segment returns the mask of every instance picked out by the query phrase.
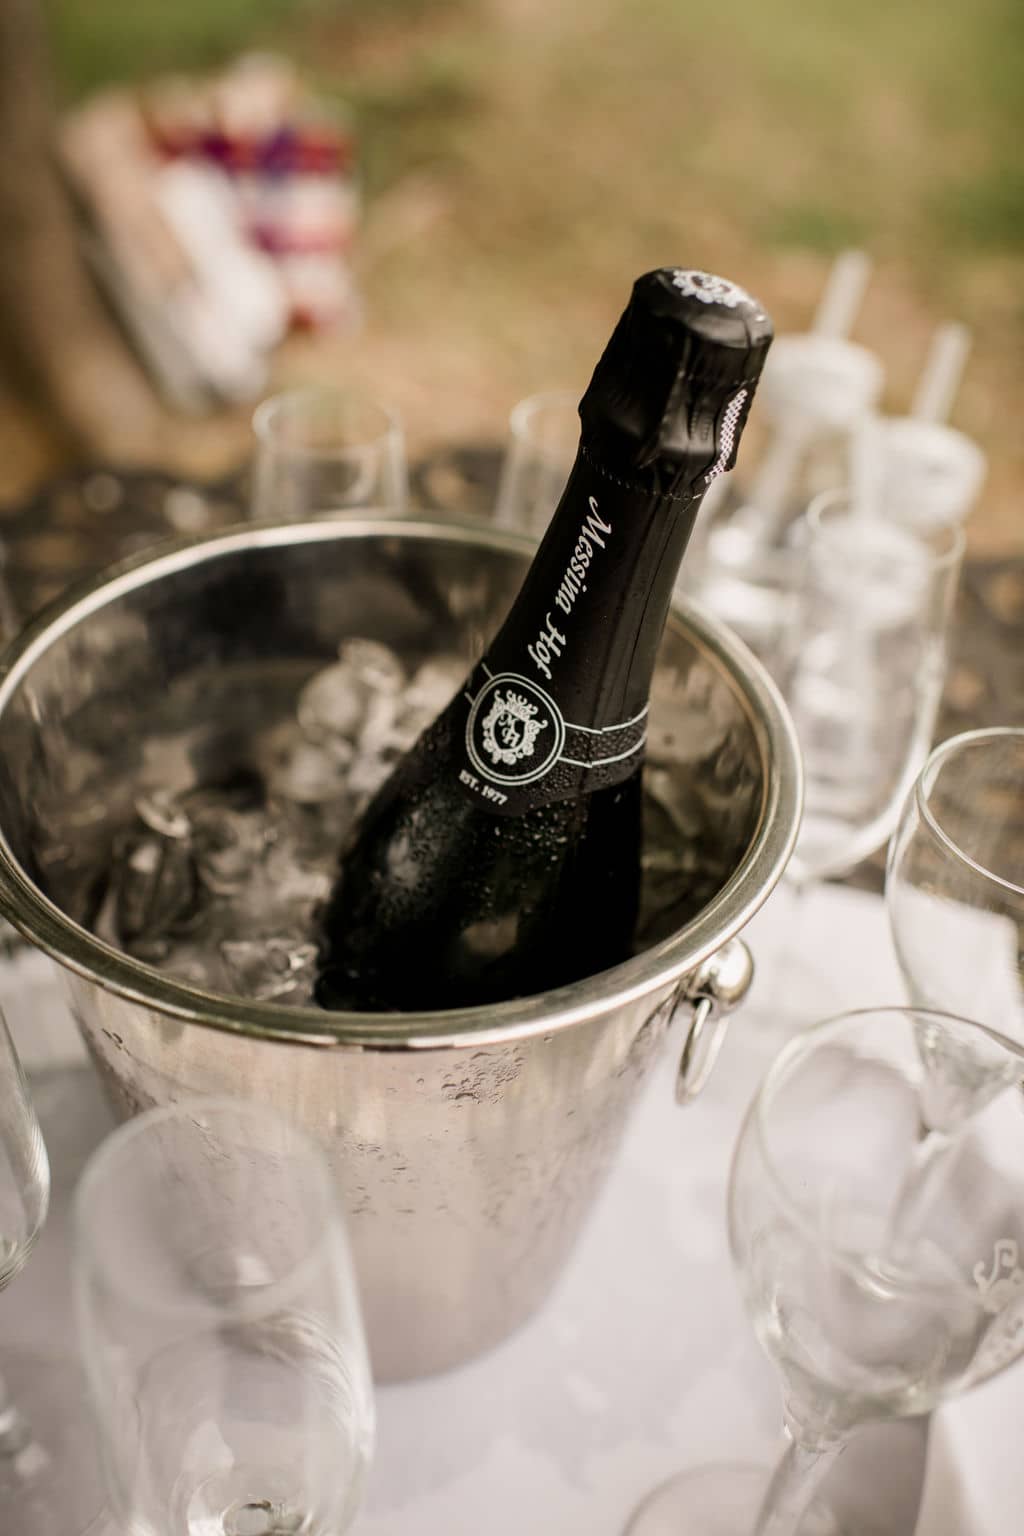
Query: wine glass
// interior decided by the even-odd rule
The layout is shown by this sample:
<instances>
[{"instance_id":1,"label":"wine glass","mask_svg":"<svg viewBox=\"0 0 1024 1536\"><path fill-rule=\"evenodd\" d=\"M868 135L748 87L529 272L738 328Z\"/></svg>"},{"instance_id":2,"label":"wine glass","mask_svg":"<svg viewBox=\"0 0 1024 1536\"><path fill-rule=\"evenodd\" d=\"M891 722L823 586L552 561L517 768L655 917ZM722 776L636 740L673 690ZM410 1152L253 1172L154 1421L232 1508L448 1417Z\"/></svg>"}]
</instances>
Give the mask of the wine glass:
<instances>
[{"instance_id":1,"label":"wine glass","mask_svg":"<svg viewBox=\"0 0 1024 1536\"><path fill-rule=\"evenodd\" d=\"M728 1203L730 1246L743 1297L762 1346L781 1376L788 1447L774 1474L728 1464L686 1472L654 1492L630 1523L628 1536L808 1536L837 1529L819 1496L825 1475L855 1430L863 1424L917 1415L1001 1369L1024 1352L1024 1133L1015 1086L1024 1062L1020 1047L977 1024L945 1014L885 1007L848 1013L809 1027L785 1046L770 1068L741 1128L732 1163ZM939 1037L986 1060L1003 1087L948 1124L945 1154L920 1168L921 1128L929 1124L932 1078L921 1040Z\"/></svg>"},{"instance_id":2,"label":"wine glass","mask_svg":"<svg viewBox=\"0 0 1024 1536\"><path fill-rule=\"evenodd\" d=\"M407 501L406 459L403 430L394 411L359 391L313 386L286 391L262 402L252 416L256 445L251 510L255 518L279 521L295 521L357 508L401 512Z\"/></svg>"},{"instance_id":3,"label":"wine glass","mask_svg":"<svg viewBox=\"0 0 1024 1536\"><path fill-rule=\"evenodd\" d=\"M371 1453L374 1416L369 1366L339 1197L322 1153L296 1129L258 1104L198 1097L146 1113L115 1131L93 1156L82 1178L75 1206L75 1300L80 1339L103 1448L110 1507L126 1530L160 1536L341 1536L355 1515Z\"/></svg>"},{"instance_id":4,"label":"wine glass","mask_svg":"<svg viewBox=\"0 0 1024 1536\"><path fill-rule=\"evenodd\" d=\"M5 1019L0 1012L0 1290L22 1270L44 1225L49 1202L50 1180L48 1160L41 1130L30 1099L27 1084Z\"/></svg>"},{"instance_id":5,"label":"wine glass","mask_svg":"<svg viewBox=\"0 0 1024 1536\"><path fill-rule=\"evenodd\" d=\"M49 1201L50 1181L48 1161L42 1135L29 1095L26 1082L5 1020L0 1013L0 1292L22 1270L43 1228ZM47 1455L34 1441L33 1432L18 1403L0 1375L0 1499L5 1505L16 1500L22 1505L33 1496L36 1479L45 1473Z\"/></svg>"},{"instance_id":6,"label":"wine glass","mask_svg":"<svg viewBox=\"0 0 1024 1536\"><path fill-rule=\"evenodd\" d=\"M5 1350L0 1358L0 1511L4 1530L18 1531L18 1536L75 1536L88 1526L102 1504L95 1450L74 1361L43 1355L34 1347ZM43 1137L6 1020L0 1011L0 1293L24 1268L43 1230L50 1198L50 1170Z\"/></svg>"},{"instance_id":7,"label":"wine glass","mask_svg":"<svg viewBox=\"0 0 1024 1536\"><path fill-rule=\"evenodd\" d=\"M500 526L514 528L540 537L545 531L560 498L576 456L580 433L577 395L567 390L552 390L533 394L519 401L510 413L508 442L501 470L495 504L495 521Z\"/></svg>"},{"instance_id":8,"label":"wine glass","mask_svg":"<svg viewBox=\"0 0 1024 1536\"><path fill-rule=\"evenodd\" d=\"M895 950L913 1002L930 1008L941 1002L1024 1044L1024 728L981 729L954 736L934 749L907 797L887 859L886 900Z\"/></svg>"}]
</instances>

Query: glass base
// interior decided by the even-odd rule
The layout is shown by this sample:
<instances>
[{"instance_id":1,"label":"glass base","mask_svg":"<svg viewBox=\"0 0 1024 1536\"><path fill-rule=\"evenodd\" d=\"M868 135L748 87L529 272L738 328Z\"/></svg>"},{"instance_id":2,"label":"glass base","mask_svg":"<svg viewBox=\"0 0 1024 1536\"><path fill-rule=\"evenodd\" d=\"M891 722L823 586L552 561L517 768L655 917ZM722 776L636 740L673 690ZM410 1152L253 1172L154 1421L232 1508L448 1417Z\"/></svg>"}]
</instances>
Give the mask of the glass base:
<instances>
[{"instance_id":1,"label":"glass base","mask_svg":"<svg viewBox=\"0 0 1024 1536\"><path fill-rule=\"evenodd\" d=\"M623 1536L720 1536L753 1536L756 1520L773 1473L772 1468L736 1463L714 1463L685 1471L657 1488L638 1508ZM841 1529L827 1508L819 1500L810 1506L795 1536L842 1536Z\"/></svg>"},{"instance_id":2,"label":"glass base","mask_svg":"<svg viewBox=\"0 0 1024 1536\"><path fill-rule=\"evenodd\" d=\"M3 1531L20 1536L81 1536L96 1526L104 1506L96 1439L80 1371L73 1360L56 1360L6 1349L0 1357L0 1507Z\"/></svg>"}]
</instances>

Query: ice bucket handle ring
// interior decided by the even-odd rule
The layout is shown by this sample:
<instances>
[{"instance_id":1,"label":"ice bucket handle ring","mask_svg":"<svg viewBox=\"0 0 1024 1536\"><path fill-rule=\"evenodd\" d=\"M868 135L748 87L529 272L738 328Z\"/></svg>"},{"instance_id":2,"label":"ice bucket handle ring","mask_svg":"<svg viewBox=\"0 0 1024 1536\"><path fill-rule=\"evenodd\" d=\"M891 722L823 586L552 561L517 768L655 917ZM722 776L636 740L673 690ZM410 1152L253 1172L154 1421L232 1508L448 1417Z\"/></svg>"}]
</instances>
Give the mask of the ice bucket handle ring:
<instances>
[{"instance_id":1,"label":"ice bucket handle ring","mask_svg":"<svg viewBox=\"0 0 1024 1536\"><path fill-rule=\"evenodd\" d=\"M670 1023L681 1003L692 1004L692 1015L682 1051L675 1087L676 1103L686 1106L699 1095L708 1081L724 1041L729 1015L745 997L753 979L754 961L746 945L740 938L731 938L696 970L682 980L670 1003Z\"/></svg>"}]
</instances>

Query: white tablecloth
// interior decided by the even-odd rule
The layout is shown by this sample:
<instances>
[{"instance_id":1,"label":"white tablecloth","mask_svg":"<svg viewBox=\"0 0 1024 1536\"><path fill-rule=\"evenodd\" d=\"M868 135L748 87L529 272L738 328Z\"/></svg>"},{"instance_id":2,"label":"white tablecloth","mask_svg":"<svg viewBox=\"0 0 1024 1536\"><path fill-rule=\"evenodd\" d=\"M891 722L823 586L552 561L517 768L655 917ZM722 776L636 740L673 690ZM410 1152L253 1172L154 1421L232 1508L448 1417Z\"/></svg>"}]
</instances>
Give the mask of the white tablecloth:
<instances>
[{"instance_id":1,"label":"white tablecloth","mask_svg":"<svg viewBox=\"0 0 1024 1536\"><path fill-rule=\"evenodd\" d=\"M880 899L831 886L809 897L795 918L784 892L771 901L746 934L765 975L750 1005L734 1020L716 1072L701 1101L683 1111L673 1103L672 1085L680 1039L674 1034L635 1114L614 1172L558 1290L532 1323L490 1355L444 1377L379 1390L379 1453L358 1536L617 1536L638 1500L672 1472L710 1459L770 1460L779 1448L779 1390L741 1309L724 1242L724 1194L729 1155L743 1109L786 1028L782 1015L811 1019L849 1007L902 1000ZM1008 1536L1024 1528L1024 1467L1017 1426L1024 1411L1024 1366L938 1412L933 1421L917 1536ZM46 1234L27 1271L0 1305L0 1364L5 1341L58 1337L66 1327L67 1199L84 1147L100 1133L106 1119L88 1073L79 1073L84 1129L76 1136L45 1103L47 1078L37 1076L44 1122L51 1120L59 1187ZM859 1536L910 1536L924 1428L919 1424L870 1432L839 1467L838 1497L857 1515ZM27 986L38 967L21 962L2 982L6 1005L30 1068L42 1073L57 1055L72 1059L77 1048L57 992ZM777 964L783 931L795 920L800 929L788 959Z\"/></svg>"}]
</instances>

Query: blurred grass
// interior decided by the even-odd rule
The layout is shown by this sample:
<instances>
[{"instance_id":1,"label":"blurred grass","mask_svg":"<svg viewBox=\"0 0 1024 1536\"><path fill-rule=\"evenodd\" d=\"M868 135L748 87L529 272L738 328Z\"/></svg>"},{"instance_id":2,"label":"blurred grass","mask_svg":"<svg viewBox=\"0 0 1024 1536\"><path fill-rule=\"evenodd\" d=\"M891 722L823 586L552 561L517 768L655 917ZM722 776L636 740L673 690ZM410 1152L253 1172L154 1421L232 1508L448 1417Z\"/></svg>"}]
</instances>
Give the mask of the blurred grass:
<instances>
[{"instance_id":1,"label":"blurred grass","mask_svg":"<svg viewBox=\"0 0 1024 1536\"><path fill-rule=\"evenodd\" d=\"M286 46L292 37L302 45L302 31L321 16L339 13L338 0L43 0L52 30L57 72L66 95L72 100L109 83L134 81L156 72L202 70L215 67L237 52L266 46ZM363 0L353 8L371 13L378 20L424 12L433 0Z\"/></svg>"},{"instance_id":2,"label":"blurred grass","mask_svg":"<svg viewBox=\"0 0 1024 1536\"><path fill-rule=\"evenodd\" d=\"M301 22L318 5L319 0L183 0L130 0L45 0L52 31L58 76L71 100L109 83L130 81L158 71L203 69L219 63L242 45L248 47L270 42L285 23Z\"/></svg>"},{"instance_id":3,"label":"blurred grass","mask_svg":"<svg viewBox=\"0 0 1024 1536\"><path fill-rule=\"evenodd\" d=\"M243 49L280 46L303 64L320 87L352 106L359 130L367 216L359 249L370 320L364 335L334 350L288 354L284 370L355 367L405 409L412 438L500 431L510 402L534 387L581 383L636 271L667 261L724 269L761 294L782 330L802 328L813 312L831 253L854 242L873 253L877 270L855 335L881 353L890 373L886 408L905 409L934 324L955 317L972 326L976 346L954 420L983 443L993 462L984 515L1001 538L1024 546L1018 510L1024 492L1024 451L1017 403L1024 395L1024 182L1022 169L1024 4L1004 0L718 0L712 9L681 0L416 0L132 0L49 0L61 83L69 100L108 80L137 80L157 71L206 68Z\"/></svg>"},{"instance_id":4,"label":"blurred grass","mask_svg":"<svg viewBox=\"0 0 1024 1536\"><path fill-rule=\"evenodd\" d=\"M712 13L685 0L592 0L586 10L539 0L199 0L48 0L60 79L70 99L110 81L134 80L159 71L209 68L242 49L283 45L360 111L371 161L371 193L430 160L459 158L456 130L476 107L497 178L517 152L515 138L495 143L494 102L512 129L516 113L501 99L511 71L538 112L528 127L548 137L552 169L567 169L567 131L586 136L607 167L655 190L645 200L652 209L667 183L714 185L726 196L733 219L768 242L828 252L860 238L894 249L953 241L959 250L1024 250L1024 178L1018 153L1024 121L1024 7L1016 0L902 0L718 0ZM606 128L611 128L618 152L609 157ZM536 150L532 131L517 156Z\"/></svg>"}]
</instances>

